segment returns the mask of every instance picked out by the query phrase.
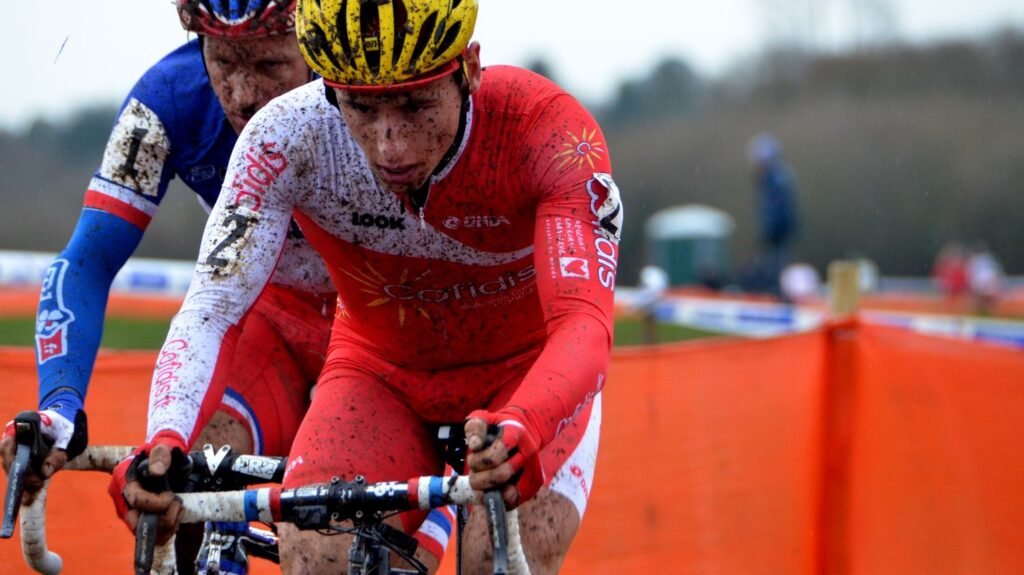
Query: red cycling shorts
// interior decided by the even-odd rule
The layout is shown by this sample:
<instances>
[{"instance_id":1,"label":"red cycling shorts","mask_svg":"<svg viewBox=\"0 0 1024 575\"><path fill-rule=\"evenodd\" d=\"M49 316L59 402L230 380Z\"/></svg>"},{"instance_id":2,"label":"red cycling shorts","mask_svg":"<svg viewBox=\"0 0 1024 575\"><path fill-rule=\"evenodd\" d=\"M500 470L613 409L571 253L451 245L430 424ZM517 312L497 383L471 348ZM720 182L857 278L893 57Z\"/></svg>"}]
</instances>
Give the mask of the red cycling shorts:
<instances>
[{"instance_id":1,"label":"red cycling shorts","mask_svg":"<svg viewBox=\"0 0 1024 575\"><path fill-rule=\"evenodd\" d=\"M275 284L268 284L242 324L231 370L224 373L230 376L220 409L250 429L255 454L282 456L287 455L300 423L309 405L310 392L323 366L335 308L336 296L321 296Z\"/></svg>"},{"instance_id":2,"label":"red cycling shorts","mask_svg":"<svg viewBox=\"0 0 1024 575\"><path fill-rule=\"evenodd\" d=\"M459 423L475 408L497 409L503 405L522 381L538 354L536 349L501 362L440 371L423 371L403 369L350 345L333 347L313 397L312 403L295 439L284 483L285 488L328 481L333 477L351 478L362 474L370 482L391 480L402 481L418 476L443 474L444 463L432 430L436 424ZM600 400L599 396L551 443L542 449L541 456L549 487L565 495L575 504L582 517L593 476L600 424ZM412 513L403 518L408 531L414 531L425 515Z\"/></svg>"}]
</instances>

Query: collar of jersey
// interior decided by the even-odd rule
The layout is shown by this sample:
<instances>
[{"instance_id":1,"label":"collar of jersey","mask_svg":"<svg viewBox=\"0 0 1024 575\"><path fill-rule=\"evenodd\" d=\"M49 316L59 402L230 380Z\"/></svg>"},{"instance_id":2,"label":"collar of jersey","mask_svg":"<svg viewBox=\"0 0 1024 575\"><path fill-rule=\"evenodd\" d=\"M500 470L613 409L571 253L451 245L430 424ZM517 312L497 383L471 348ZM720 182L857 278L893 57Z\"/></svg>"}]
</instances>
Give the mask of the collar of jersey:
<instances>
[{"instance_id":1,"label":"collar of jersey","mask_svg":"<svg viewBox=\"0 0 1024 575\"><path fill-rule=\"evenodd\" d=\"M474 116L474 100L472 94L466 97L467 103L465 113L460 121L462 124L458 133L461 134L461 139L458 143L454 142L449 152L435 170L429 180L430 186L444 179L449 174L463 154L467 146L471 136Z\"/></svg>"}]
</instances>

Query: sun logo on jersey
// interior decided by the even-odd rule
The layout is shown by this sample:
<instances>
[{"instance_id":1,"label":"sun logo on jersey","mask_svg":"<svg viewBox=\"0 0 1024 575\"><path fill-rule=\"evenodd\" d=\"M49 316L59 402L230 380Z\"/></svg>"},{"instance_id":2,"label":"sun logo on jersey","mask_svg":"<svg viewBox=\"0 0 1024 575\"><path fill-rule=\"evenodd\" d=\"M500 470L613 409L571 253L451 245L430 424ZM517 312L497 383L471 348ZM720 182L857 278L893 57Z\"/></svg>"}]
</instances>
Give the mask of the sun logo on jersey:
<instances>
[{"instance_id":1,"label":"sun logo on jersey","mask_svg":"<svg viewBox=\"0 0 1024 575\"><path fill-rule=\"evenodd\" d=\"M594 137L598 134L596 126L588 132L585 126L580 136L567 132L571 140L563 144L564 150L556 154L556 159L561 159L558 169L563 170L569 167L582 168L586 163L591 170L595 169L595 160L600 160L605 151L603 142L594 141Z\"/></svg>"},{"instance_id":2,"label":"sun logo on jersey","mask_svg":"<svg viewBox=\"0 0 1024 575\"><path fill-rule=\"evenodd\" d=\"M367 303L367 307L376 307L392 303L397 303L398 322L400 327L404 327L409 312L418 313L428 320L431 319L426 309L420 305L418 300L404 297L396 297L395 292L401 293L405 290L409 290L411 285L424 278L430 271L426 272L409 281L409 269L403 271L397 283L391 282L367 263L365 271L356 270L345 268L342 271L360 285L360 291L374 298Z\"/></svg>"}]
</instances>

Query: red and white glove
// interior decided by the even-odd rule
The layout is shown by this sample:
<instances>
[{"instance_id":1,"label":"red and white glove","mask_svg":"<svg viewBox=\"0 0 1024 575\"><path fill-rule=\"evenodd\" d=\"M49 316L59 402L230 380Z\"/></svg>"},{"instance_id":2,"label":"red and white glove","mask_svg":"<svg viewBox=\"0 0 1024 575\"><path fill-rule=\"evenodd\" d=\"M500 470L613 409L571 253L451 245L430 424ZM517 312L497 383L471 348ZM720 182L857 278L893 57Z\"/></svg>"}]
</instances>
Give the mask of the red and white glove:
<instances>
[{"instance_id":1,"label":"red and white glove","mask_svg":"<svg viewBox=\"0 0 1024 575\"><path fill-rule=\"evenodd\" d=\"M83 410L74 410L73 420L67 418L62 410L45 409L37 412L40 419L40 433L53 448L68 451L68 459L72 459L83 451L87 445L87 419ZM14 438L15 434L14 421L13 419L6 423L3 438Z\"/></svg>"},{"instance_id":2,"label":"red and white glove","mask_svg":"<svg viewBox=\"0 0 1024 575\"><path fill-rule=\"evenodd\" d=\"M118 518L122 520L134 534L134 527L128 523L126 518L129 508L128 504L123 494L123 490L127 484L127 474L129 467L133 464L136 457L148 453L145 446L135 449L126 457L117 464L112 472L111 479L108 484L108 493L113 501Z\"/></svg>"},{"instance_id":3,"label":"red and white glove","mask_svg":"<svg viewBox=\"0 0 1024 575\"><path fill-rule=\"evenodd\" d=\"M130 513L133 509L125 495L125 489L130 481L138 481L137 473L138 459L147 457L153 448L160 444L167 447L172 455L172 465L187 462L183 454L187 452L182 442L174 437L158 436L148 443L135 449L114 468L108 487L108 492L113 502L118 516L133 533L138 513ZM173 470L167 470L168 475Z\"/></svg>"},{"instance_id":4,"label":"red and white glove","mask_svg":"<svg viewBox=\"0 0 1024 575\"><path fill-rule=\"evenodd\" d=\"M42 439L45 453L38 453L38 446L33 446L33 456L28 470L23 476L24 485L23 504L30 504L49 479L71 459L80 454L85 448L88 442L87 419L84 410L69 410L72 420L66 419L67 412L47 409L35 412L38 417L39 432ZM0 455L4 470L9 470L14 460L17 450L17 442L15 420L11 420L6 425L0 440Z\"/></svg>"},{"instance_id":5,"label":"red and white glove","mask_svg":"<svg viewBox=\"0 0 1024 575\"><path fill-rule=\"evenodd\" d=\"M519 494L519 504L531 499L546 482L546 478L539 456L541 444L540 434L533 431L524 421L522 414L516 409L504 408L495 412L476 410L469 415L467 419L482 419L489 427L496 426L499 431L495 440L503 442L508 454L507 464L511 467L513 475L509 483L517 489Z\"/></svg>"}]
</instances>

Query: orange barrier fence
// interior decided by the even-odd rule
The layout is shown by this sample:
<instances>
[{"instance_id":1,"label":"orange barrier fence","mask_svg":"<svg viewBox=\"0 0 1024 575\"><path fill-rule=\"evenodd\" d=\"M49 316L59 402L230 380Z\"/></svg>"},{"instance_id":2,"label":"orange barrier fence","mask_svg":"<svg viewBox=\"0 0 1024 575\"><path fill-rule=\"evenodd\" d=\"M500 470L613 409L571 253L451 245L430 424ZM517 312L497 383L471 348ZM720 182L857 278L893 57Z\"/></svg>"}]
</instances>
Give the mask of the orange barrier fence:
<instances>
[{"instance_id":1,"label":"orange barrier fence","mask_svg":"<svg viewBox=\"0 0 1024 575\"><path fill-rule=\"evenodd\" d=\"M108 316L116 316L155 319L171 318L180 309L182 298L153 295L140 295L124 293L115 293L110 296L106 311ZM40 293L39 288L25 288L21 289L0 289L0 318L7 317L33 317L38 306Z\"/></svg>"},{"instance_id":2,"label":"orange barrier fence","mask_svg":"<svg viewBox=\"0 0 1024 575\"><path fill-rule=\"evenodd\" d=\"M825 573L962 574L1024 574L1024 382L1024 353L999 348L911 335L898 329L860 328L854 338L838 337L836 343L853 376L841 378L846 429L837 429L830 447L839 463L832 512L841 528L833 530L829 543L831 566Z\"/></svg>"},{"instance_id":3,"label":"orange barrier fence","mask_svg":"<svg viewBox=\"0 0 1024 575\"><path fill-rule=\"evenodd\" d=\"M47 536L49 547L64 556L65 573L93 575L116 573L130 573L132 568L133 538L126 527L117 520L112 503L106 492L109 475L102 473L67 472L58 474L51 483L47 504L48 518ZM145 412L148 399L148 385L155 359L155 352L119 352L103 351L98 359L86 406L90 422L89 433L92 444L137 444L144 439ZM0 415L10 419L19 411L36 405L37 387L32 349L0 348ZM7 574L31 574L21 556L19 534L12 539L0 542L0 572Z\"/></svg>"},{"instance_id":4,"label":"orange barrier fence","mask_svg":"<svg viewBox=\"0 0 1024 575\"><path fill-rule=\"evenodd\" d=\"M842 575L1024 573L1024 400L1024 353L1003 348L925 336L896 329L853 322L803 334L762 340L723 340L616 350L604 399L604 422L593 496L563 573L797 574ZM51 547L65 554L66 573L94 574L129 571L132 539L114 515L103 474L68 473L55 479L49 504ZM134 443L142 438L151 353L102 353L87 403L93 443ZM0 350L0 416L34 404L35 388L31 350ZM0 541L2 573L26 573L16 541ZM256 573L273 573L270 565L255 559Z\"/></svg>"},{"instance_id":5,"label":"orange barrier fence","mask_svg":"<svg viewBox=\"0 0 1024 575\"><path fill-rule=\"evenodd\" d=\"M567 573L790 573L811 573L816 559L815 529L819 486L822 386L826 341L820 332L796 336L759 341L727 341L671 345L616 353L605 392L601 444L593 494L580 535L567 561Z\"/></svg>"}]
</instances>

